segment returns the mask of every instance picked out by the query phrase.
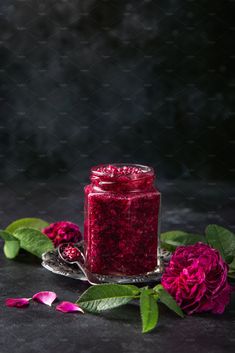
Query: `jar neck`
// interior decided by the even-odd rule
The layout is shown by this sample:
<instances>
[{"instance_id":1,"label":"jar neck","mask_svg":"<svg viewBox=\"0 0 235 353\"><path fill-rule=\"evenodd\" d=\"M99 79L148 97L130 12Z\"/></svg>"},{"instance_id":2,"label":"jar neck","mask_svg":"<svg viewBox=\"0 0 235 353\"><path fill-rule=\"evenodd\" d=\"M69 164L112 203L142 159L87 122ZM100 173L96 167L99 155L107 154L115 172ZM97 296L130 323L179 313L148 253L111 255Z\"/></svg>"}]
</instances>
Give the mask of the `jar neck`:
<instances>
[{"instance_id":1,"label":"jar neck","mask_svg":"<svg viewBox=\"0 0 235 353\"><path fill-rule=\"evenodd\" d=\"M133 164L123 165L125 164L114 164L112 165L103 165L92 168L90 176L91 184L94 191L101 192L119 192L123 193L132 192L138 192L152 190L155 177L154 171L152 168L145 166Z\"/></svg>"}]
</instances>

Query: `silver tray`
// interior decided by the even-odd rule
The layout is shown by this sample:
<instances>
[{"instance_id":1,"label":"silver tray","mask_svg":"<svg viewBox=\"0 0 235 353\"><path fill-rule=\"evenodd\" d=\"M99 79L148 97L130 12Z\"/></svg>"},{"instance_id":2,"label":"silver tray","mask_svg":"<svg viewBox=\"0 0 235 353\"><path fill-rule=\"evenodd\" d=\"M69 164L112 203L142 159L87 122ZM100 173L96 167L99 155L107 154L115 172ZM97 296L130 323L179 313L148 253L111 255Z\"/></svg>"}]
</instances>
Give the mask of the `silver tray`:
<instances>
[{"instance_id":1,"label":"silver tray","mask_svg":"<svg viewBox=\"0 0 235 353\"><path fill-rule=\"evenodd\" d=\"M69 264L63 261L59 255L57 249L51 251L45 252L42 256L42 266L49 271L56 274L67 277L83 281L87 281L86 277L76 264ZM148 275L142 276L138 282L152 282L161 280L162 271L160 272L152 273ZM161 263L161 267L164 268L170 259L170 253L162 249L160 253ZM124 280L120 278L120 283L129 283L134 282L126 276ZM103 282L113 282L110 280L105 280L105 276L103 276Z\"/></svg>"}]
</instances>

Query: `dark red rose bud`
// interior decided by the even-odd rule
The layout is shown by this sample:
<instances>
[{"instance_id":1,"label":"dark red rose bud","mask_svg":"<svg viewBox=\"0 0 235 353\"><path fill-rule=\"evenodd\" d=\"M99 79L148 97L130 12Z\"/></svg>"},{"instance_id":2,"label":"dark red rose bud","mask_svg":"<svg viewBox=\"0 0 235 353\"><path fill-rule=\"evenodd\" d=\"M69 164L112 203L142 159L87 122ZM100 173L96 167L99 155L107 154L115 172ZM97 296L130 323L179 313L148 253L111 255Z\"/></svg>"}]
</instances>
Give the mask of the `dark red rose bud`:
<instances>
[{"instance_id":1,"label":"dark red rose bud","mask_svg":"<svg viewBox=\"0 0 235 353\"><path fill-rule=\"evenodd\" d=\"M49 225L48 227L44 228L42 232L50 238L53 242L55 247L56 247L62 243L66 243L71 242L76 243L82 240L82 236L79 228L78 225L68 221L59 221L61 222L56 222Z\"/></svg>"}]
</instances>

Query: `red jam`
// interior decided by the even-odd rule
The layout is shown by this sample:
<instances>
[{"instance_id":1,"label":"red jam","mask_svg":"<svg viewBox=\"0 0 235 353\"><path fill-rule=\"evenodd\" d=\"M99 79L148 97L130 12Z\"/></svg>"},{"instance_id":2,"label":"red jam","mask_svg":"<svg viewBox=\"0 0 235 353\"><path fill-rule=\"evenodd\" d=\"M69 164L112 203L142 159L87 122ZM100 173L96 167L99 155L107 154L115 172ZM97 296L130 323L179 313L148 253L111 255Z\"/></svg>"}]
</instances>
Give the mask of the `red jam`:
<instances>
[{"instance_id":1,"label":"red jam","mask_svg":"<svg viewBox=\"0 0 235 353\"><path fill-rule=\"evenodd\" d=\"M80 250L73 245L73 243L69 244L66 244L62 245L61 249L61 253L64 259L70 262L72 262L82 260L82 256Z\"/></svg>"},{"instance_id":2,"label":"red jam","mask_svg":"<svg viewBox=\"0 0 235 353\"><path fill-rule=\"evenodd\" d=\"M153 169L145 166L135 165L103 165L95 167L91 169L91 184L85 187L85 216L84 239L86 262L86 266L90 272L103 275L122 276L142 275L155 270L158 264L157 254L158 238L158 229L160 202L160 193L154 188L153 184L155 175Z\"/></svg>"}]
</instances>

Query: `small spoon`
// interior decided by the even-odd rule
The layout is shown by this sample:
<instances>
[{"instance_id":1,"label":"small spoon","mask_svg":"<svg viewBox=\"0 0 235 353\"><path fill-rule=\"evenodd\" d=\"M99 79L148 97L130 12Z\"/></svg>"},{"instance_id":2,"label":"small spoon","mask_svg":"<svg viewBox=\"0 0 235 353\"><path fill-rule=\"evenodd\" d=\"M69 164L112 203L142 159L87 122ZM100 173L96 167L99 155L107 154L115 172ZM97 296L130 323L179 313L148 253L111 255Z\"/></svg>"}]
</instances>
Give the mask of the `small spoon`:
<instances>
[{"instance_id":1,"label":"small spoon","mask_svg":"<svg viewBox=\"0 0 235 353\"><path fill-rule=\"evenodd\" d=\"M80 251L83 261L83 263L79 261L68 261L68 260L64 258L61 248L69 244L63 243L64 244L60 244L57 249L59 255L64 262L71 265L74 264L76 264L82 272L86 278L89 283L93 285L99 284L104 282L99 280L96 276L86 269L85 264L84 266L85 261L85 257L82 251L76 246L76 248Z\"/></svg>"}]
</instances>

